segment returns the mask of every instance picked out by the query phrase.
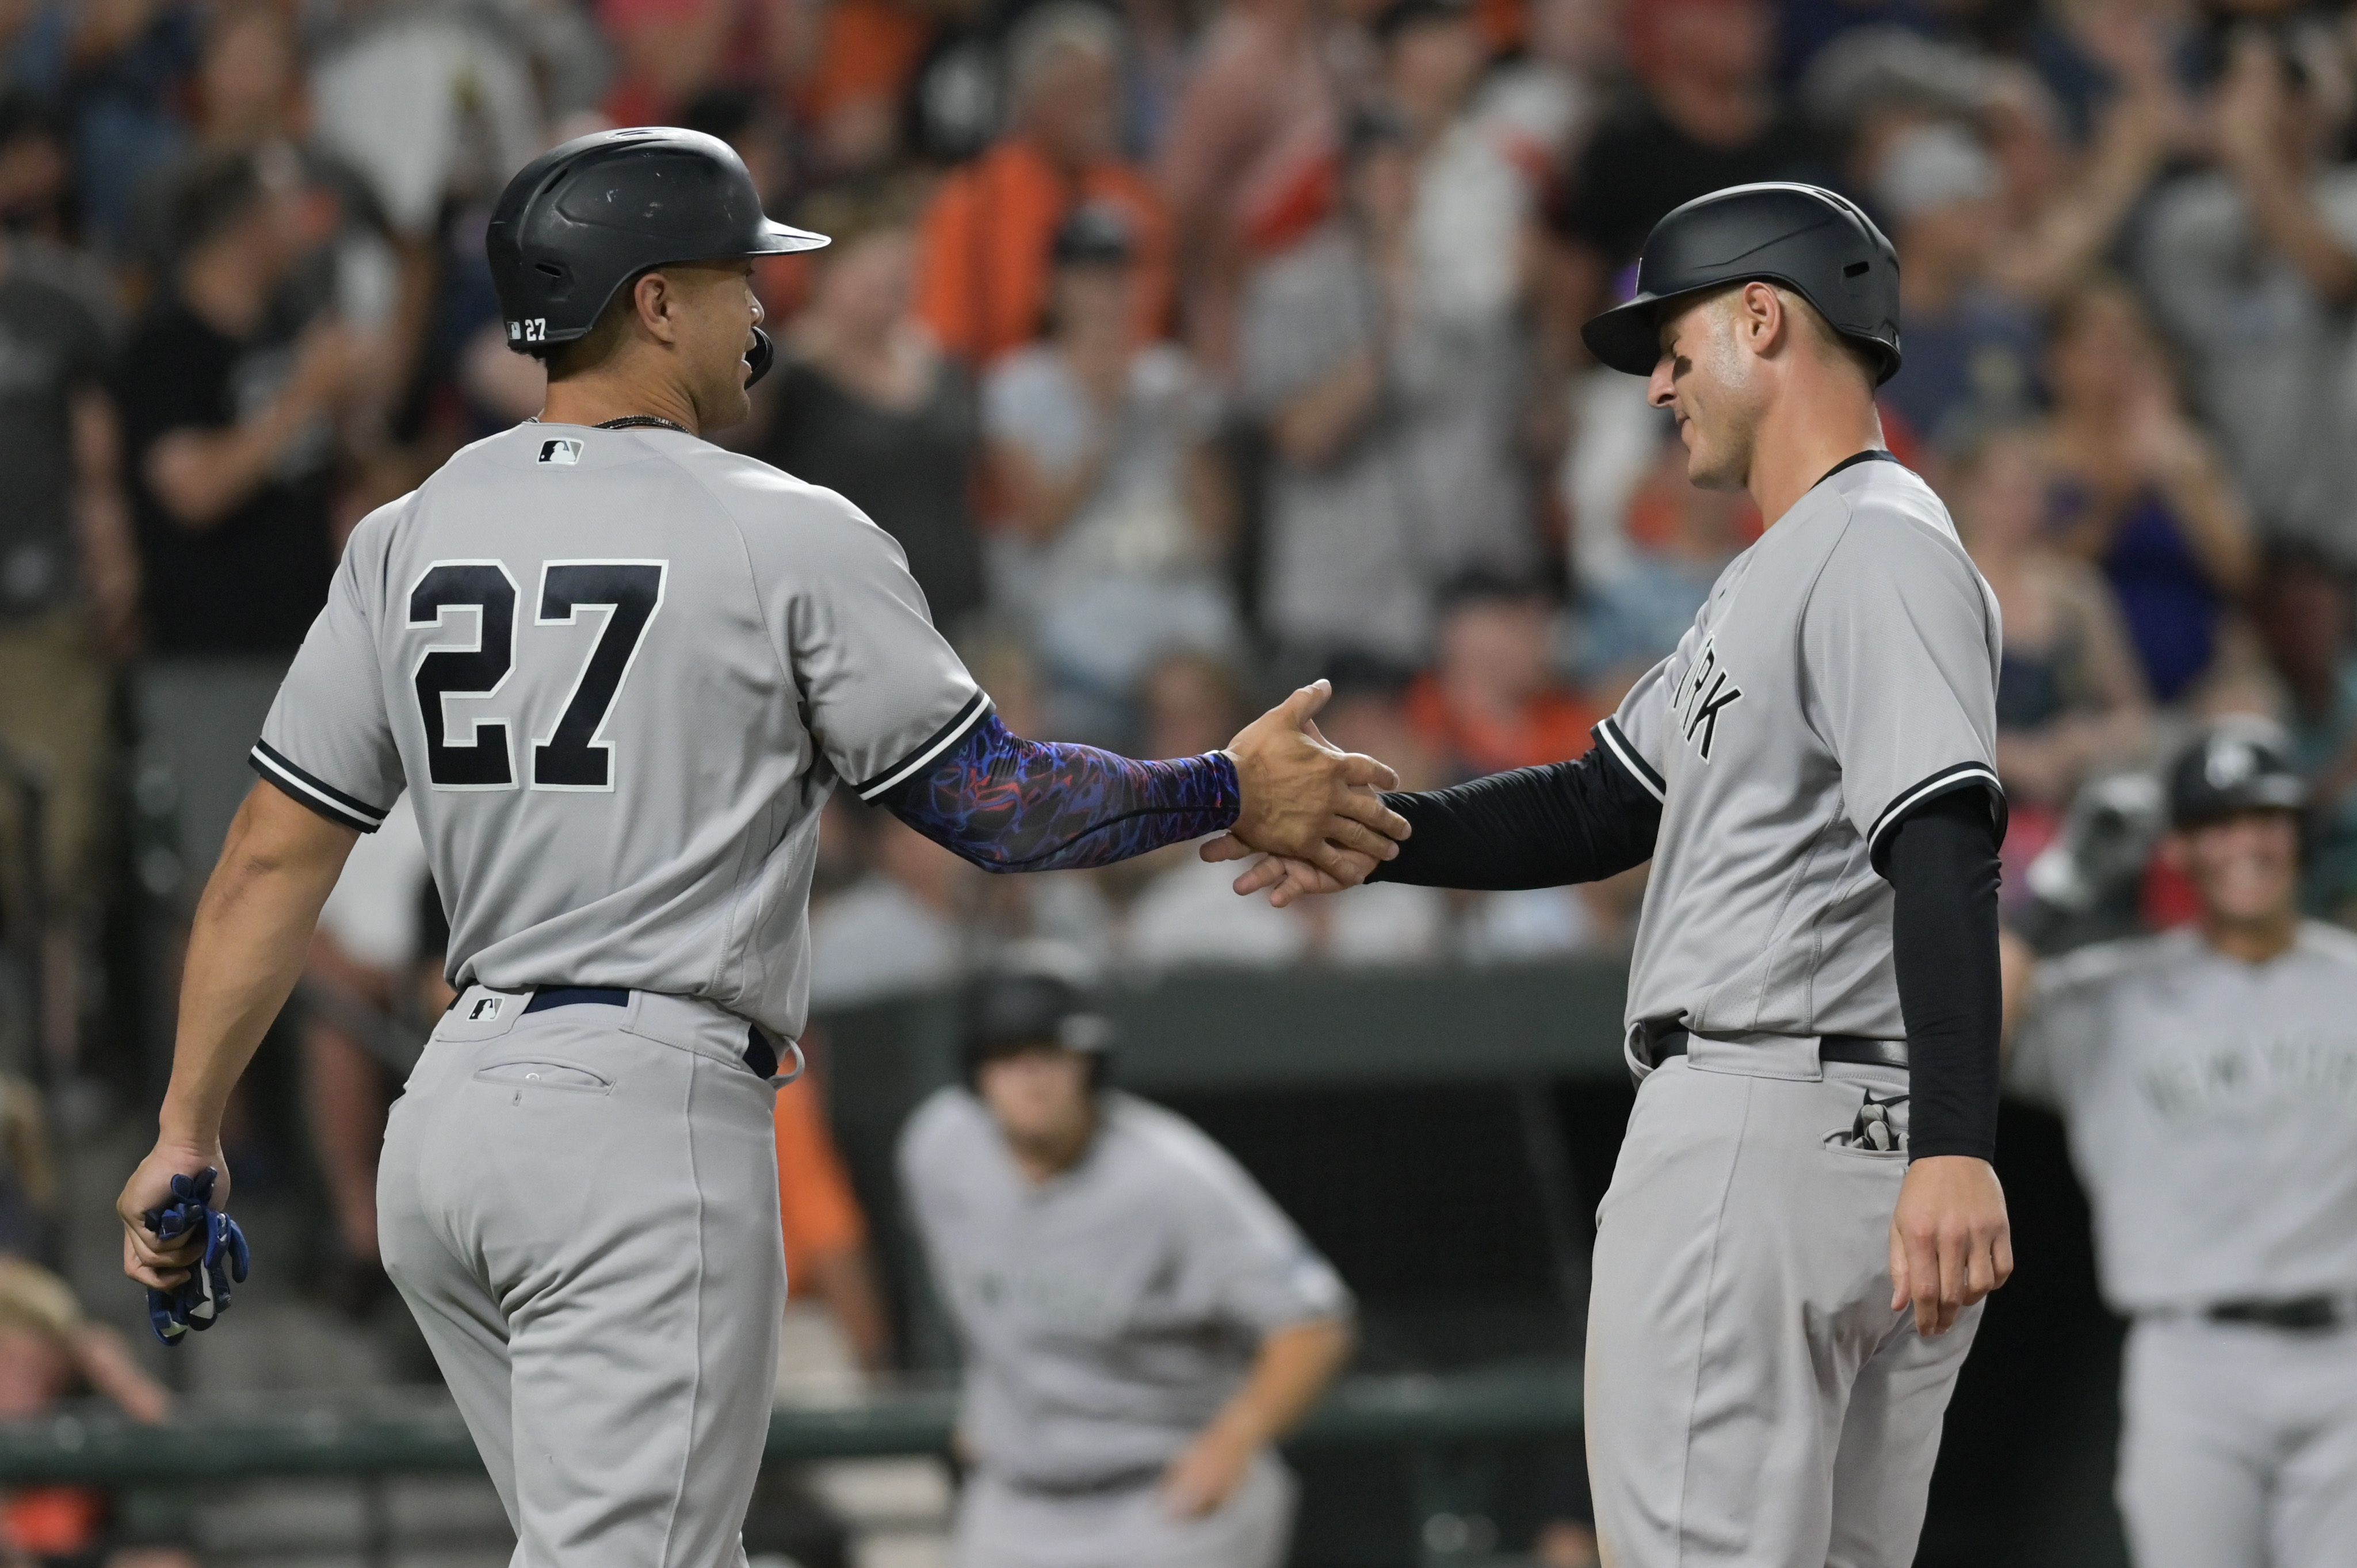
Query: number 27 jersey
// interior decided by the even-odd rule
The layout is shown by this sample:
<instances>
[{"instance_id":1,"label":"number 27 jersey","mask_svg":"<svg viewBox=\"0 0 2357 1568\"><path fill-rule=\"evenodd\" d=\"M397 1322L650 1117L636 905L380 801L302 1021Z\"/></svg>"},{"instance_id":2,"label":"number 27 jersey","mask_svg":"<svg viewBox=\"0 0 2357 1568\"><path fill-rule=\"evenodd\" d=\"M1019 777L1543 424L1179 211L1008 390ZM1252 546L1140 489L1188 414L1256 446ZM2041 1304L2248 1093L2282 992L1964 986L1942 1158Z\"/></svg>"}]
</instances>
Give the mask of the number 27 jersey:
<instances>
[{"instance_id":1,"label":"number 27 jersey","mask_svg":"<svg viewBox=\"0 0 2357 1568\"><path fill-rule=\"evenodd\" d=\"M450 977L509 990L554 983L640 989L705 998L791 1039L802 1031L808 987L807 905L823 803L838 779L872 796L956 743L989 705L934 627L896 542L839 497L682 433L528 424L468 447L414 493L373 513L354 532L330 593L274 703L253 757L263 777L328 818L371 832L406 788L451 924Z\"/></svg>"}]
</instances>

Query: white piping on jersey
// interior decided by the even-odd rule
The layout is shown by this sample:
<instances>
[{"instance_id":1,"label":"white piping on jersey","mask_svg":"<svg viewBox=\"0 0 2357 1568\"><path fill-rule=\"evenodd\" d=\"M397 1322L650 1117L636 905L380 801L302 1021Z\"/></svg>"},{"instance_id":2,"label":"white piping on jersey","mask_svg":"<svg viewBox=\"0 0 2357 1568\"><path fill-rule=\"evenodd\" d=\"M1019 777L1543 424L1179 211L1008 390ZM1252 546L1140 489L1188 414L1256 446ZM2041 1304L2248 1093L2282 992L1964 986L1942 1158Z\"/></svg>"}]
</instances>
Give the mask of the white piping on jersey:
<instances>
[{"instance_id":1,"label":"white piping on jersey","mask_svg":"<svg viewBox=\"0 0 2357 1568\"><path fill-rule=\"evenodd\" d=\"M899 784L933 761L964 736L992 709L993 704L986 693L978 692L966 711L952 719L936 741L925 746L883 778L856 792L860 800L869 801Z\"/></svg>"},{"instance_id":2,"label":"white piping on jersey","mask_svg":"<svg viewBox=\"0 0 2357 1568\"><path fill-rule=\"evenodd\" d=\"M311 801L334 819L371 833L381 828L387 812L328 789L268 751L260 742L250 750L251 762L273 779Z\"/></svg>"},{"instance_id":3,"label":"white piping on jersey","mask_svg":"<svg viewBox=\"0 0 2357 1568\"><path fill-rule=\"evenodd\" d=\"M1658 803L1665 803L1665 791L1654 770L1634 753L1612 719L1608 718L1598 726L1598 733L1617 760Z\"/></svg>"},{"instance_id":4,"label":"white piping on jersey","mask_svg":"<svg viewBox=\"0 0 2357 1568\"><path fill-rule=\"evenodd\" d=\"M1993 769L1985 764L1971 762L1954 766L1932 776L1888 805L1868 833L1866 844L1870 861L1881 836L1918 804L1965 782L1981 782L2002 798L2002 785Z\"/></svg>"}]
</instances>

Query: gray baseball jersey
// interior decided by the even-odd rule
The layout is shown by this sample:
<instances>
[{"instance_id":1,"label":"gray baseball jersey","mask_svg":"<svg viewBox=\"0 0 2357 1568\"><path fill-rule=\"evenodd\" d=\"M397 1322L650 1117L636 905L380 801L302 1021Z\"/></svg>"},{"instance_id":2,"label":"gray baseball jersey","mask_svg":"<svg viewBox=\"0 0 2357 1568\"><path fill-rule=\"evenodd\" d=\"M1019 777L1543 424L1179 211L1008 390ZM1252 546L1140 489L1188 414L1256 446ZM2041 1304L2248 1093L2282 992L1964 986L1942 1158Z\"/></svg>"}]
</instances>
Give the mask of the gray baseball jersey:
<instances>
[{"instance_id":1,"label":"gray baseball jersey","mask_svg":"<svg viewBox=\"0 0 2357 1568\"><path fill-rule=\"evenodd\" d=\"M2007 1062L2007 1087L2066 1117L2074 1164L2092 1198L2102 1287L2112 1307L2124 1313L2357 1289L2357 937L2324 925L2304 924L2291 950L2258 967L2220 954L2190 929L2087 948L2043 964Z\"/></svg>"},{"instance_id":2,"label":"gray baseball jersey","mask_svg":"<svg viewBox=\"0 0 2357 1568\"><path fill-rule=\"evenodd\" d=\"M1209 1422L1239 1385L1263 1337L1273 1329L1350 1310L1340 1280L1236 1163L1189 1122L1120 1092L1103 1095L1101 1127L1078 1165L1041 1187L1020 1173L987 1110L967 1090L949 1088L919 1107L899 1148L902 1180L934 1274L957 1322L967 1361L962 1427L986 1470L1023 1484L1080 1487L1164 1466Z\"/></svg>"},{"instance_id":3,"label":"gray baseball jersey","mask_svg":"<svg viewBox=\"0 0 2357 1568\"><path fill-rule=\"evenodd\" d=\"M253 756L263 775L332 819L371 832L406 786L451 922L450 976L510 991L547 983L625 988L706 999L790 1039L802 1031L808 987L807 903L822 805L838 779L872 797L942 753L983 717L989 703L931 623L898 544L841 498L680 432L527 424L464 449L413 494L373 512L352 535L328 599L288 674Z\"/></svg>"},{"instance_id":4,"label":"gray baseball jersey","mask_svg":"<svg viewBox=\"0 0 2357 1568\"><path fill-rule=\"evenodd\" d=\"M1909 811L1955 789L1984 790L2004 811L1994 763L1996 682L2001 639L1996 601L1964 553L1943 506L1922 479L1881 454L1840 465L1725 569L1675 652L1640 680L1599 731L1604 744L1663 804L1633 956L1627 1015L1717 1035L1905 1036L1891 960L1892 891L1877 871L1877 854Z\"/></svg>"}]
</instances>

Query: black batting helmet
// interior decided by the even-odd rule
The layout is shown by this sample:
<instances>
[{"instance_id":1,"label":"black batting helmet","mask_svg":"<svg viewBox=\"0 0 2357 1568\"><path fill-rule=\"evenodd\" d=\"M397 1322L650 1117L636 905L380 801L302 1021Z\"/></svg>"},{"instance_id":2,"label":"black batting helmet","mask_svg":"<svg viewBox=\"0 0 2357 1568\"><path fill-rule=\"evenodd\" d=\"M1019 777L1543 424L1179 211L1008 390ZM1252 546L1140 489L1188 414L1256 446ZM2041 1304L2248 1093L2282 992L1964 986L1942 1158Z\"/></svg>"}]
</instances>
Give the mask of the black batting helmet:
<instances>
[{"instance_id":1,"label":"black batting helmet","mask_svg":"<svg viewBox=\"0 0 2357 1568\"><path fill-rule=\"evenodd\" d=\"M962 1067L970 1088L983 1063L1029 1049L1056 1047L1090 1057L1092 1088L1103 1082L1113 1030L1110 1022L1093 1005L1086 961L1061 943L1037 941L1017 944L998 965L969 985L965 998Z\"/></svg>"},{"instance_id":2,"label":"black batting helmet","mask_svg":"<svg viewBox=\"0 0 2357 1568\"><path fill-rule=\"evenodd\" d=\"M649 269L672 264L802 252L825 246L828 238L769 220L746 165L729 145L712 135L678 128L645 127L602 132L568 141L528 164L505 187L489 227L487 251L510 349L539 357L588 334L618 289ZM758 329L753 380L766 371L771 357L769 338Z\"/></svg>"},{"instance_id":3,"label":"black batting helmet","mask_svg":"<svg viewBox=\"0 0 2357 1568\"><path fill-rule=\"evenodd\" d=\"M2310 790L2305 779L2290 760L2285 737L2274 725L2254 721L2220 723L2186 748L2170 769L2169 798L2171 824L2181 831L2245 811L2274 810L2300 812L2310 803Z\"/></svg>"},{"instance_id":4,"label":"black batting helmet","mask_svg":"<svg viewBox=\"0 0 2357 1568\"><path fill-rule=\"evenodd\" d=\"M1661 359L1658 307L1686 295L1731 284L1765 281L1784 285L1805 298L1837 332L1868 352L1878 361L1878 385L1900 368L1899 263L1893 245L1855 204L1830 190L1797 183L1762 183L1728 188L1689 201L1663 217L1650 232L1640 258L1635 296L1584 324L1582 338L1600 363L1629 373L1648 376Z\"/></svg>"}]
</instances>

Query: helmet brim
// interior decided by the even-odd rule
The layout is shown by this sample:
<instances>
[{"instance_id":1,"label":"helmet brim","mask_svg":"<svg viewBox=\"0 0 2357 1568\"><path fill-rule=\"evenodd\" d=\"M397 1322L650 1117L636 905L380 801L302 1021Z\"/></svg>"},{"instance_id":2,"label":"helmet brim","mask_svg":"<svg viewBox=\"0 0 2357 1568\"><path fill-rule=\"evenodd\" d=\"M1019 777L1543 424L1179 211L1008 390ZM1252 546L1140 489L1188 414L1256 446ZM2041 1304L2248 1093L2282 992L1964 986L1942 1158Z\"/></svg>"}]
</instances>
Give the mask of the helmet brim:
<instances>
[{"instance_id":1,"label":"helmet brim","mask_svg":"<svg viewBox=\"0 0 2357 1568\"><path fill-rule=\"evenodd\" d=\"M762 221L755 248L746 253L759 255L799 253L826 247L832 243L832 237L782 224L765 218Z\"/></svg>"},{"instance_id":2,"label":"helmet brim","mask_svg":"<svg viewBox=\"0 0 2357 1568\"><path fill-rule=\"evenodd\" d=\"M1642 292L1623 304L1590 318L1581 328L1582 339L1596 360L1610 369L1632 375L1650 376L1662 357L1658 307L1668 299L1679 298Z\"/></svg>"}]
</instances>

